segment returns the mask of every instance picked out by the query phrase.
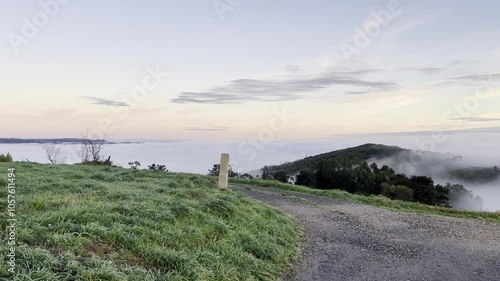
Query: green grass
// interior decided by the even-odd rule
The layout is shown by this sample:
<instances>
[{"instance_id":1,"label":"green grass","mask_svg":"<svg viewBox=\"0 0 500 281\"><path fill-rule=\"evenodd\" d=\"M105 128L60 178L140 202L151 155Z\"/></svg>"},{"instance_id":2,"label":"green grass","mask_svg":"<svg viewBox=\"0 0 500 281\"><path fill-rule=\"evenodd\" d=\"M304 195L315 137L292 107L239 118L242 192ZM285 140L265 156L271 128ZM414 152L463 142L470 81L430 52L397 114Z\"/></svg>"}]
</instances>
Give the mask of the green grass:
<instances>
[{"instance_id":1,"label":"green grass","mask_svg":"<svg viewBox=\"0 0 500 281\"><path fill-rule=\"evenodd\" d=\"M0 280L135 280L139 281L158 280L277 280L292 264L300 253L300 234L293 219L282 212L236 192L220 191L216 188L216 179L205 176L79 165L43 165L27 163L0 163L0 210L7 210L7 168L16 168L17 263L15 276L8 273L7 256L7 213L2 211L1 229L5 230L0 241Z\"/></svg>"},{"instance_id":2,"label":"green grass","mask_svg":"<svg viewBox=\"0 0 500 281\"><path fill-rule=\"evenodd\" d=\"M354 194L339 190L326 190L314 189L306 187L282 183L278 181L257 179L248 180L231 178L229 182L242 184L276 188L301 193L322 196L340 200L348 201L381 207L393 210L419 213L425 214L441 215L462 218L469 218L481 220L485 220L495 222L500 222L500 213L465 211L448 208L439 207L422 204L421 203L393 200L383 196L377 195L366 196Z\"/></svg>"}]
</instances>

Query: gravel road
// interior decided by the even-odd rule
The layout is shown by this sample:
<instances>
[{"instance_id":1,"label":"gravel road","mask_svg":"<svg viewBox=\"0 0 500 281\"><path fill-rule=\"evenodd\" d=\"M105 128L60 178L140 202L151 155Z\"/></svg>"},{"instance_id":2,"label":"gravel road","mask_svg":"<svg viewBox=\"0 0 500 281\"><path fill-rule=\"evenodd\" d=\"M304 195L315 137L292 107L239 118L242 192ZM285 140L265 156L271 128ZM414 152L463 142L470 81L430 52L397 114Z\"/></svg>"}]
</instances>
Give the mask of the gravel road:
<instances>
[{"instance_id":1,"label":"gravel road","mask_svg":"<svg viewBox=\"0 0 500 281\"><path fill-rule=\"evenodd\" d=\"M266 188L236 186L240 191L252 197L279 208L296 218L303 227L305 232L302 265L297 265L294 273L283 279L288 280L393 280L397 281L414 280L458 281L465 280L478 281L485 280L500 281L500 224L475 220L397 212L375 207L330 199L322 197Z\"/></svg>"}]
</instances>

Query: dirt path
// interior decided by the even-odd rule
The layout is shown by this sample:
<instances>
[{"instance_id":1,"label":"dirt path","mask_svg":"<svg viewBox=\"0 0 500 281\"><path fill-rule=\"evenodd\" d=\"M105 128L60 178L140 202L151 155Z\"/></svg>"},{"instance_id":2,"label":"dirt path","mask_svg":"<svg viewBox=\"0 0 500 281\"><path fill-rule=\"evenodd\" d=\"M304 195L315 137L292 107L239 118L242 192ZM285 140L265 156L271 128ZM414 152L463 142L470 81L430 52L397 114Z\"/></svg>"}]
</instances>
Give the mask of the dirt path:
<instances>
[{"instance_id":1,"label":"dirt path","mask_svg":"<svg viewBox=\"0 0 500 281\"><path fill-rule=\"evenodd\" d=\"M285 280L368 280L393 280L397 281L414 280L458 281L463 280L477 281L484 280L500 281L500 224L474 220L396 212L370 206L335 200L311 195L307 195L268 188L236 186L240 191L250 196L268 203L281 209L295 217L305 230L303 261L303 268L297 268L296 278L286 277Z\"/></svg>"}]
</instances>

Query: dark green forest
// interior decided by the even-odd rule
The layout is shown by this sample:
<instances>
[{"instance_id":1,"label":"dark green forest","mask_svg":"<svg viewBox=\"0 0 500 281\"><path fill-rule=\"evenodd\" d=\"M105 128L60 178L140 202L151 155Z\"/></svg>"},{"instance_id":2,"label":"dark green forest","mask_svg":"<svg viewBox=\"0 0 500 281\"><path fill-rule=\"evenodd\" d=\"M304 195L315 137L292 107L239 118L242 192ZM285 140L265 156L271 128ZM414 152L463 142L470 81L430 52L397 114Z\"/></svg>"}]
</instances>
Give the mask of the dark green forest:
<instances>
[{"instance_id":1,"label":"dark green forest","mask_svg":"<svg viewBox=\"0 0 500 281\"><path fill-rule=\"evenodd\" d=\"M449 177L453 179L462 180L467 182L486 183L492 182L500 179L500 166L495 166L491 167L475 167L455 169L449 171Z\"/></svg>"},{"instance_id":2,"label":"dark green forest","mask_svg":"<svg viewBox=\"0 0 500 281\"><path fill-rule=\"evenodd\" d=\"M262 170L262 179L273 179L285 182L289 182L318 189L338 189L357 194L370 195L383 195L392 199L417 202L431 205L473 210L481 210L483 202L480 197L476 196L462 185L448 183L444 185L436 184L432 177L417 175L410 175L396 173L394 169L386 165L380 167L375 163L369 164L366 160L374 158L385 158L406 153L410 151L398 147L370 144L331 152L276 166L265 166ZM490 174L490 169L483 169L484 174L469 173L467 169L457 170L454 175L455 178L461 178L494 177L499 168L493 167Z\"/></svg>"}]
</instances>

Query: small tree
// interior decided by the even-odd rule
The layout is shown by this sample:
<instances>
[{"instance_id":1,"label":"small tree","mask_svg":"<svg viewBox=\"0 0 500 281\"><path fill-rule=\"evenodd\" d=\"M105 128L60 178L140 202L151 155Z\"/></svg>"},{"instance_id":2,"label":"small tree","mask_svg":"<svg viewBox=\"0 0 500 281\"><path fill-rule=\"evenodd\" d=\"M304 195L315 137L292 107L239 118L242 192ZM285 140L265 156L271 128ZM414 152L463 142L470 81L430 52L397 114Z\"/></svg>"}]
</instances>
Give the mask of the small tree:
<instances>
[{"instance_id":1,"label":"small tree","mask_svg":"<svg viewBox=\"0 0 500 281\"><path fill-rule=\"evenodd\" d=\"M140 162L136 161L132 162L129 162L128 165L130 165L132 169L137 170L139 166L140 167L141 166Z\"/></svg>"},{"instance_id":2,"label":"small tree","mask_svg":"<svg viewBox=\"0 0 500 281\"><path fill-rule=\"evenodd\" d=\"M99 164L104 162L101 154L103 145L106 143L105 136L101 139L92 139L89 135L87 131L82 137L82 144L79 153L82 163L92 163Z\"/></svg>"},{"instance_id":3,"label":"small tree","mask_svg":"<svg viewBox=\"0 0 500 281\"><path fill-rule=\"evenodd\" d=\"M53 164L62 164L64 163L66 158L62 155L62 151L61 148L56 146L57 145L49 144L44 144L42 147L46 154L46 158Z\"/></svg>"},{"instance_id":4,"label":"small tree","mask_svg":"<svg viewBox=\"0 0 500 281\"><path fill-rule=\"evenodd\" d=\"M153 164L148 166L149 170L164 171L168 172L167 168L166 170L166 165L156 165L154 162Z\"/></svg>"},{"instance_id":5,"label":"small tree","mask_svg":"<svg viewBox=\"0 0 500 281\"><path fill-rule=\"evenodd\" d=\"M13 159L10 153L6 153L8 154L3 155L5 154L0 154L0 162L13 162Z\"/></svg>"}]
</instances>

